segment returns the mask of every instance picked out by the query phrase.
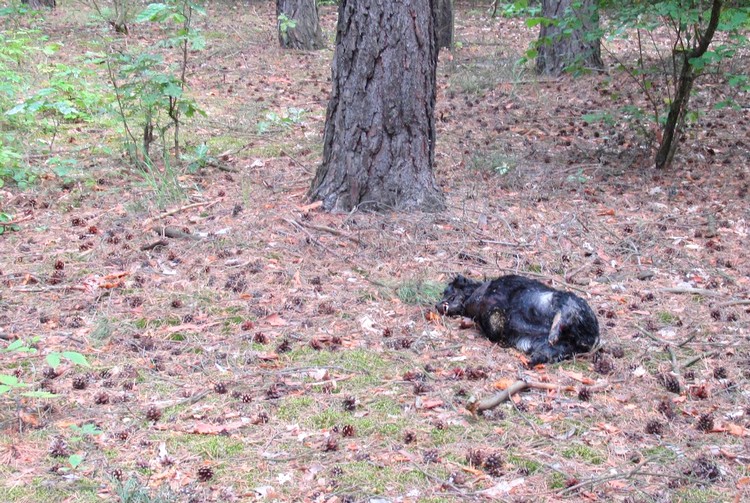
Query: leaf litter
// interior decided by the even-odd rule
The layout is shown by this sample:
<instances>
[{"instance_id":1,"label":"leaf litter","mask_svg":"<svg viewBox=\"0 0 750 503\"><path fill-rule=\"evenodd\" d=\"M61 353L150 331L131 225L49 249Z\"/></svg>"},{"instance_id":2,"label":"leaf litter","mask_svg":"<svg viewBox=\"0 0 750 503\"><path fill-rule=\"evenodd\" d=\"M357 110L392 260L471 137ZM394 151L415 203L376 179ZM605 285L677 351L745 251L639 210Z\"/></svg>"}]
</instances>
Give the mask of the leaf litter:
<instances>
[{"instance_id":1,"label":"leaf litter","mask_svg":"<svg viewBox=\"0 0 750 503\"><path fill-rule=\"evenodd\" d=\"M57 393L59 398L6 400L0 418L5 435L0 445L5 501L29 499L22 486L60 502L74 492L114 501L119 486L132 479L152 493L169 490L178 501L421 501L451 499L578 501L740 500L748 498L748 454L750 351L748 344L748 120L732 110L711 111L691 129L672 172L655 172L648 163L653 147L630 125L589 123L580 117L605 101L601 89L638 96L628 80L593 76L545 81L523 73L477 83L473 72L485 65L505 69L535 35L515 19L490 20L459 8L456 32L464 47L441 57L438 75L436 178L448 197L449 211L434 215L366 214L330 215L304 197L317 163L329 86L330 49L311 54L278 50L270 5L257 5L205 18L209 26L227 34L190 75L191 88L205 99L210 118L198 128L242 141L241 149L217 147L227 170L206 169L188 177L183 200L162 208L122 166L104 165L96 189L62 188L53 177L24 193L3 192L4 210L33 216L19 231L3 235L2 339L39 337L35 356L3 355L3 372L15 372L23 383ZM469 322L436 316L430 302L454 273L488 278L509 272L525 274L584 294L600 318L605 345L601 353L529 370L516 352L488 343ZM260 135L254 126L264 108L280 112L289 107L309 110L302 124ZM42 375L44 357L53 350L85 353L93 369L64 365L53 378ZM512 387L518 380L536 384L475 416L469 405ZM47 21L50 37L63 39L77 18L67 15ZM326 33L334 34L336 9L320 9ZM696 103L712 102L711 88L698 92ZM97 435L76 433L87 423L102 431ZM83 455L75 468L61 454Z\"/></svg>"}]
</instances>

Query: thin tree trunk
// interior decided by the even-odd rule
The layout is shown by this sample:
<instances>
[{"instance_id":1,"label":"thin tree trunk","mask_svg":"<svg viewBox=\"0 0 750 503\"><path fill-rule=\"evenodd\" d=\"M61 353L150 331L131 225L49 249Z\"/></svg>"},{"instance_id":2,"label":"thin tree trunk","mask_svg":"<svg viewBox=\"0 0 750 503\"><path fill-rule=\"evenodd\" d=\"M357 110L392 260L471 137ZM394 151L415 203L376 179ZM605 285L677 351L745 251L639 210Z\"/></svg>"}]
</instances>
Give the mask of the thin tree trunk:
<instances>
[{"instance_id":1,"label":"thin tree trunk","mask_svg":"<svg viewBox=\"0 0 750 503\"><path fill-rule=\"evenodd\" d=\"M672 101L662 135L662 140L655 158L655 166L659 169L668 168L672 163L681 134L682 127L687 112L690 95L696 77L694 67L691 63L691 59L701 57L706 53L715 33L719 20L723 0L714 0L709 23L697 46L687 53L682 55L683 60L674 100Z\"/></svg>"},{"instance_id":2,"label":"thin tree trunk","mask_svg":"<svg viewBox=\"0 0 750 503\"><path fill-rule=\"evenodd\" d=\"M438 50L444 48L452 49L453 45L454 25L454 17L453 0L434 0L434 7L435 27Z\"/></svg>"},{"instance_id":3,"label":"thin tree trunk","mask_svg":"<svg viewBox=\"0 0 750 503\"><path fill-rule=\"evenodd\" d=\"M572 0L542 0L542 17L554 20L554 23L542 23L537 48L536 68L538 73L545 75L559 75L570 68L593 69L599 69L603 68L599 38L592 38L592 34L599 29L598 9L594 0L581 0L581 7L572 7L576 3ZM570 21L575 21L571 30L566 26Z\"/></svg>"},{"instance_id":4,"label":"thin tree trunk","mask_svg":"<svg viewBox=\"0 0 750 503\"><path fill-rule=\"evenodd\" d=\"M276 0L280 46L287 48L310 50L316 50L324 48L325 44L320 26L316 1L312 0Z\"/></svg>"},{"instance_id":5,"label":"thin tree trunk","mask_svg":"<svg viewBox=\"0 0 750 503\"><path fill-rule=\"evenodd\" d=\"M444 198L436 185L432 171L435 136L434 115L437 51L433 19L432 0L342 0L339 7L337 42L332 75L332 92L326 115L323 160L315 175L309 194L312 199L322 200L325 209L348 211L356 207L372 210L417 210L436 211L444 208Z\"/></svg>"}]
</instances>

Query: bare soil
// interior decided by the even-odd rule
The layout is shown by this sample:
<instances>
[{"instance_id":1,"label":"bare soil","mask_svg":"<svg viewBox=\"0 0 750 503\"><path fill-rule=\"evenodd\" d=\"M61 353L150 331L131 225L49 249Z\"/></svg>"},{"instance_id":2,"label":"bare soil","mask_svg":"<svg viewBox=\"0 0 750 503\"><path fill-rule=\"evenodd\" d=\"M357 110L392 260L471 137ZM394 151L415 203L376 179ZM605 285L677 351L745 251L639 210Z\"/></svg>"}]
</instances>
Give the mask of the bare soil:
<instances>
[{"instance_id":1,"label":"bare soil","mask_svg":"<svg viewBox=\"0 0 750 503\"><path fill-rule=\"evenodd\" d=\"M327 214L304 198L320 157L336 16L334 7L320 11L329 49L308 53L278 49L272 2L212 3L198 25L209 39L206 51L191 55L190 89L209 116L185 126L188 144L207 142L216 160L198 173L179 176L181 199L164 201L165 188L148 184L123 158L84 157L90 183L69 183L50 175L25 193L6 186L0 192L1 209L21 219L20 230L0 235L0 336L7 341L39 337L36 354L2 353L0 373L13 373L33 388L57 392L53 400L0 396L0 501L25 501L433 501L496 499L506 501L744 501L750 499L750 277L749 242L750 120L747 109L713 111L709 107L731 93L715 75L700 80L693 104L709 109L691 126L671 171L653 170L654 132L640 129L617 107L641 100L639 90L605 50L609 72L577 78L541 79L515 63L536 34L517 19L488 19L484 10L460 7L456 27L457 50L440 54L435 176L448 198L449 210L439 214ZM490 277L513 271L583 295L600 317L603 351L558 364L529 369L518 352L489 343L466 321L438 317L431 306L453 274ZM76 58L102 26L93 26L66 4L48 16L43 27L52 40L66 43L61 58ZM487 398L519 379L536 384L481 416L468 412L469 400ZM115 141L107 133L71 128L56 141L61 148ZM46 353L71 350L87 356L91 369L64 363L56 376L44 371ZM301 120L260 133L256 127L268 111L283 115L292 107L306 110ZM134 24L130 38L150 48L158 31ZM608 48L622 60L635 56L628 42L610 42ZM610 110L613 123L585 121L583 114ZM135 487L149 499L125 499ZM100 434L80 433L85 424L95 424ZM72 453L84 456L77 468L69 466Z\"/></svg>"}]
</instances>

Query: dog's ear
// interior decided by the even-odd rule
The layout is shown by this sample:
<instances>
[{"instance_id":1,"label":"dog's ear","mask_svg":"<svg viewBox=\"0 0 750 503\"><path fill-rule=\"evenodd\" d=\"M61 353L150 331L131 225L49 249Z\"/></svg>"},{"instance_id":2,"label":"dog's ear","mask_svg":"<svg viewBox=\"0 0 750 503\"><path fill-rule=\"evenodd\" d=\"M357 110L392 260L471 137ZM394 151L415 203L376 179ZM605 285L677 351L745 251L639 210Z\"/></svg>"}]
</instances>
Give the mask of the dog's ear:
<instances>
[{"instance_id":1,"label":"dog's ear","mask_svg":"<svg viewBox=\"0 0 750 503\"><path fill-rule=\"evenodd\" d=\"M457 287L463 287L468 284L469 280L467 278L460 274L458 274L454 279L452 283L451 284Z\"/></svg>"}]
</instances>

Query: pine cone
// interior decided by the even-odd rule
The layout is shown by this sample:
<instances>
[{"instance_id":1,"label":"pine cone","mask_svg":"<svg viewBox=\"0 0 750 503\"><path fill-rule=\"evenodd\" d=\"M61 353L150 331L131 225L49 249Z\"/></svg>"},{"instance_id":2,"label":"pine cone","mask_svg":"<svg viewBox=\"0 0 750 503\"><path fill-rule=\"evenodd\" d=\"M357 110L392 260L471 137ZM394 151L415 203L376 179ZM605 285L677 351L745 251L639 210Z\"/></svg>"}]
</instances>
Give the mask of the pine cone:
<instances>
[{"instance_id":1,"label":"pine cone","mask_svg":"<svg viewBox=\"0 0 750 503\"><path fill-rule=\"evenodd\" d=\"M197 471L197 477L200 482L206 482L213 478L214 473L211 467L207 466L201 466Z\"/></svg>"},{"instance_id":2,"label":"pine cone","mask_svg":"<svg viewBox=\"0 0 750 503\"><path fill-rule=\"evenodd\" d=\"M480 467L484 465L485 459L485 455L481 450L477 449L475 450L473 449L468 452L466 456L466 460L469 465L473 467Z\"/></svg>"},{"instance_id":3,"label":"pine cone","mask_svg":"<svg viewBox=\"0 0 750 503\"><path fill-rule=\"evenodd\" d=\"M349 411L354 411L356 408L356 401L355 397L351 396L347 397L343 400L343 406L344 410Z\"/></svg>"},{"instance_id":4,"label":"pine cone","mask_svg":"<svg viewBox=\"0 0 750 503\"><path fill-rule=\"evenodd\" d=\"M425 463L435 463L439 461L439 453L437 449L429 449L423 452L423 459Z\"/></svg>"},{"instance_id":5,"label":"pine cone","mask_svg":"<svg viewBox=\"0 0 750 503\"><path fill-rule=\"evenodd\" d=\"M328 452L339 450L338 449L338 443L336 438L332 436L328 437L324 445L323 451Z\"/></svg>"},{"instance_id":6,"label":"pine cone","mask_svg":"<svg viewBox=\"0 0 750 503\"><path fill-rule=\"evenodd\" d=\"M95 403L100 405L107 404L108 404L110 400L109 395L105 392L101 392L96 394L94 399Z\"/></svg>"},{"instance_id":7,"label":"pine cone","mask_svg":"<svg viewBox=\"0 0 750 503\"><path fill-rule=\"evenodd\" d=\"M701 415L698 420L696 424L696 428L701 431L707 432L712 430L714 426L714 420L712 414L708 413Z\"/></svg>"},{"instance_id":8,"label":"pine cone","mask_svg":"<svg viewBox=\"0 0 750 503\"><path fill-rule=\"evenodd\" d=\"M342 431L342 436L347 437L353 437L355 434L355 427L352 425L348 424L343 426Z\"/></svg>"},{"instance_id":9,"label":"pine cone","mask_svg":"<svg viewBox=\"0 0 750 503\"><path fill-rule=\"evenodd\" d=\"M406 431L404 434L404 443L407 444L413 443L417 439L416 434L412 431Z\"/></svg>"},{"instance_id":10,"label":"pine cone","mask_svg":"<svg viewBox=\"0 0 750 503\"><path fill-rule=\"evenodd\" d=\"M160 420L162 416L162 412L158 407L154 406L151 406L147 409L146 414L146 418L151 421L156 422Z\"/></svg>"},{"instance_id":11,"label":"pine cone","mask_svg":"<svg viewBox=\"0 0 750 503\"><path fill-rule=\"evenodd\" d=\"M72 385L73 389L80 390L82 390L86 388L88 384L88 380L87 380L86 376L80 375L75 377L74 377L72 381Z\"/></svg>"},{"instance_id":12,"label":"pine cone","mask_svg":"<svg viewBox=\"0 0 750 503\"><path fill-rule=\"evenodd\" d=\"M660 402L658 406L658 411L663 414L666 418L670 419L674 419L676 415L674 409L672 401L667 398L663 398Z\"/></svg>"},{"instance_id":13,"label":"pine cone","mask_svg":"<svg viewBox=\"0 0 750 503\"><path fill-rule=\"evenodd\" d=\"M670 392L677 394L679 394L681 390L681 386L678 377L673 374L662 374L659 379L665 388Z\"/></svg>"},{"instance_id":14,"label":"pine cone","mask_svg":"<svg viewBox=\"0 0 750 503\"><path fill-rule=\"evenodd\" d=\"M50 380L55 379L59 375L55 369L51 367L46 367L43 371L42 373L43 377Z\"/></svg>"},{"instance_id":15,"label":"pine cone","mask_svg":"<svg viewBox=\"0 0 750 503\"><path fill-rule=\"evenodd\" d=\"M729 376L728 375L726 368L722 367L718 367L714 369L713 374L716 379L725 379Z\"/></svg>"},{"instance_id":16,"label":"pine cone","mask_svg":"<svg viewBox=\"0 0 750 503\"><path fill-rule=\"evenodd\" d=\"M67 444L64 439L60 437L55 437L52 441L49 448L49 452L51 456L56 457L67 457L68 453Z\"/></svg>"},{"instance_id":17,"label":"pine cone","mask_svg":"<svg viewBox=\"0 0 750 503\"><path fill-rule=\"evenodd\" d=\"M649 420L646 425L645 429L646 433L651 434L660 435L663 430L663 424L657 420Z\"/></svg>"},{"instance_id":18,"label":"pine cone","mask_svg":"<svg viewBox=\"0 0 750 503\"><path fill-rule=\"evenodd\" d=\"M591 398L592 394L590 388L586 387L582 387L579 391L578 396L579 400L584 401L589 401Z\"/></svg>"},{"instance_id":19,"label":"pine cone","mask_svg":"<svg viewBox=\"0 0 750 503\"><path fill-rule=\"evenodd\" d=\"M611 359L607 358L608 357L601 355L596 361L594 365L594 370L598 373L604 375L611 374L614 370L614 365Z\"/></svg>"},{"instance_id":20,"label":"pine cone","mask_svg":"<svg viewBox=\"0 0 750 503\"><path fill-rule=\"evenodd\" d=\"M214 391L219 394L226 394L227 392L227 386L224 382L219 382L214 385Z\"/></svg>"},{"instance_id":21,"label":"pine cone","mask_svg":"<svg viewBox=\"0 0 750 503\"><path fill-rule=\"evenodd\" d=\"M291 348L291 343L288 339L284 339L277 347L276 349L277 353L285 353L291 351L292 347Z\"/></svg>"},{"instance_id":22,"label":"pine cone","mask_svg":"<svg viewBox=\"0 0 750 503\"><path fill-rule=\"evenodd\" d=\"M486 459L483 466L485 471L491 476L496 477L500 477L503 473L503 462L499 454L490 454Z\"/></svg>"}]
</instances>

